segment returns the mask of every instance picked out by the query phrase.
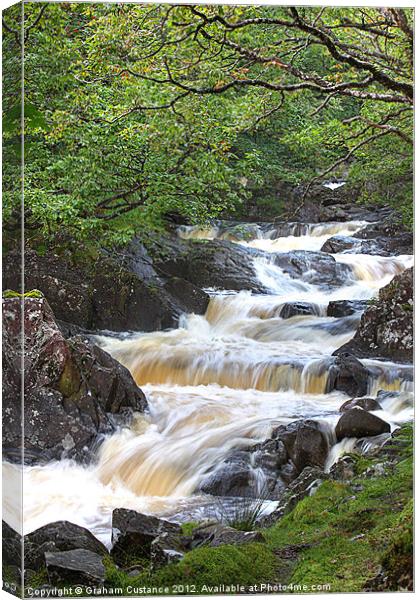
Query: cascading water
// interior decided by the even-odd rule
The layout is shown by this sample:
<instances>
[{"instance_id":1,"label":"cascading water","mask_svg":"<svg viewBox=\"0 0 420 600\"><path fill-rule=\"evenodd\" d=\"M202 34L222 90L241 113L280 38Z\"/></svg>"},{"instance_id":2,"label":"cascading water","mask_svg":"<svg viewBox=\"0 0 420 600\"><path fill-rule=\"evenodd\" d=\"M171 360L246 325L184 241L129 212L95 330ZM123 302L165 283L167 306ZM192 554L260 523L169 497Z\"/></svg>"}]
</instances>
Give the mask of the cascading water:
<instances>
[{"instance_id":1,"label":"cascading water","mask_svg":"<svg viewBox=\"0 0 420 600\"><path fill-rule=\"evenodd\" d=\"M30 531L51 521L66 519L89 528L106 543L110 544L110 521L113 508L124 507L177 519L189 520L202 509L215 503L212 498L194 493L204 475L219 464L230 451L267 439L275 426L301 418L319 419L333 427L338 419L338 408L348 397L340 392L325 393L333 351L352 338L361 314L338 318L326 316L330 300L369 299L395 275L412 264L412 256L386 257L350 253L334 255L335 260L350 266L348 278L343 285L323 286L292 278L272 261L269 253L299 250L319 251L325 241L334 234L350 235L364 227L363 221L346 223L262 225L250 227L236 228L233 234L221 225L208 228L181 228L180 235L185 238L206 239L230 239L244 246L265 251L267 255L251 257L257 276L270 294L253 295L249 292L214 291L205 316L183 315L178 329L116 338L98 337L97 342L128 368L149 399L149 414L137 416L131 428L122 430L107 438L99 449L97 463L86 468L66 459L43 466L24 467L24 483L32 492L24 499L25 531ZM411 367L390 362L363 360L370 373L369 392L374 395L378 390L405 390L404 395L387 397L378 413L395 427L412 416ZM17 466L6 464L4 468L9 485L5 492L5 517L16 528L20 516L13 511L14 486L19 486L21 474ZM291 301L311 304L313 314L280 318L282 308ZM341 453L354 447L356 440L345 440L332 448L326 467L331 466Z\"/></svg>"}]
</instances>

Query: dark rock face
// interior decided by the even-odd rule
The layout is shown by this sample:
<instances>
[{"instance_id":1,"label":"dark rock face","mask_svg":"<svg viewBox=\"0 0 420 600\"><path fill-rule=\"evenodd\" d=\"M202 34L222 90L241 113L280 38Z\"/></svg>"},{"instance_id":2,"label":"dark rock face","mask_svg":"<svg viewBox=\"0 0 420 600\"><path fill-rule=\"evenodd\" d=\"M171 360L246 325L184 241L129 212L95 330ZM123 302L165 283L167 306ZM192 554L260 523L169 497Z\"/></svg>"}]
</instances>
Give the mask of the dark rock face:
<instances>
[{"instance_id":1,"label":"dark rock face","mask_svg":"<svg viewBox=\"0 0 420 600\"><path fill-rule=\"evenodd\" d=\"M314 466L323 467L328 454L329 446L327 435L320 423L310 420L296 421L285 426L281 426L274 431L273 437L282 441L286 449L288 454L299 473L307 466Z\"/></svg>"},{"instance_id":2,"label":"dark rock face","mask_svg":"<svg viewBox=\"0 0 420 600\"><path fill-rule=\"evenodd\" d=\"M363 314L354 338L349 342L334 352L334 354L340 354L350 352L358 357L369 357L390 358L395 361L412 362L413 358L413 269L411 268L398 275L386 286L380 290L379 298L372 303Z\"/></svg>"},{"instance_id":3,"label":"dark rock face","mask_svg":"<svg viewBox=\"0 0 420 600\"><path fill-rule=\"evenodd\" d=\"M317 305L312 304L303 302L289 302L285 303L280 312L280 318L286 319L298 315L318 315Z\"/></svg>"},{"instance_id":4,"label":"dark rock face","mask_svg":"<svg viewBox=\"0 0 420 600\"><path fill-rule=\"evenodd\" d=\"M255 487L255 482L253 478L250 463L250 455L248 451L236 450L228 457L219 466L201 481L199 488L201 492L219 496L245 496L249 495L249 491Z\"/></svg>"},{"instance_id":5,"label":"dark rock face","mask_svg":"<svg viewBox=\"0 0 420 600\"><path fill-rule=\"evenodd\" d=\"M401 225L396 224L391 215L391 219L379 219L378 222L371 224L354 234L354 238L374 244L375 254L381 254L390 256L399 255L409 255L413 254L413 236L412 232L404 231Z\"/></svg>"},{"instance_id":6,"label":"dark rock face","mask_svg":"<svg viewBox=\"0 0 420 600\"><path fill-rule=\"evenodd\" d=\"M122 252L122 256L110 256L104 255L87 260L86 264L80 265L74 264L62 257L52 254L41 256L30 250L25 251L26 273L25 285L27 290L38 289L44 293L57 319L64 323L63 330L72 335L79 332L106 329L115 331L130 330L152 331L176 326L181 312L194 312L201 314L205 312L209 299L207 294L192 284L180 280L179 273L168 277L157 273L150 258L141 243L136 240ZM10 253L4 262L3 289L20 289L20 282L15 265L19 260L18 254Z\"/></svg>"},{"instance_id":7,"label":"dark rock face","mask_svg":"<svg viewBox=\"0 0 420 600\"><path fill-rule=\"evenodd\" d=\"M333 256L325 253L306 251L301 250L285 253L279 253L273 254L273 262L291 277L300 279L306 282L318 285L333 286L340 286L349 281L352 275L352 270L349 265L336 262Z\"/></svg>"},{"instance_id":8,"label":"dark rock face","mask_svg":"<svg viewBox=\"0 0 420 600\"><path fill-rule=\"evenodd\" d=\"M356 407L359 407L367 411L372 411L381 410L381 406L377 400L373 398L365 397L367 398L354 398L347 401L342 404L339 410L340 412L344 412Z\"/></svg>"},{"instance_id":9,"label":"dark rock face","mask_svg":"<svg viewBox=\"0 0 420 600\"><path fill-rule=\"evenodd\" d=\"M344 392L350 396L355 397L363 396L367 393L368 389L369 372L358 359L348 353L344 353L336 357L333 364L329 370L326 392L327 393L335 389L336 390Z\"/></svg>"},{"instance_id":10,"label":"dark rock face","mask_svg":"<svg viewBox=\"0 0 420 600\"><path fill-rule=\"evenodd\" d=\"M179 240L172 244L171 251L166 258L156 263L159 270L166 274L173 276L179 276L197 286L231 290L249 290L257 292L265 292L266 290L258 280L252 262L253 255L259 255L258 251L254 252L230 242L221 240Z\"/></svg>"},{"instance_id":11,"label":"dark rock face","mask_svg":"<svg viewBox=\"0 0 420 600\"><path fill-rule=\"evenodd\" d=\"M24 550L24 565L26 571L38 571L45 567L45 553L59 553L79 549L89 551L97 555L104 556L108 554L106 547L88 530L71 522L63 521L54 522L40 528L22 537L3 521L3 556L4 564L22 569L22 543Z\"/></svg>"},{"instance_id":12,"label":"dark rock face","mask_svg":"<svg viewBox=\"0 0 420 600\"><path fill-rule=\"evenodd\" d=\"M358 312L361 312L367 308L368 304L366 300L341 300L337 301L330 301L327 308L327 316L336 317L343 317L352 315Z\"/></svg>"},{"instance_id":13,"label":"dark rock face","mask_svg":"<svg viewBox=\"0 0 420 600\"><path fill-rule=\"evenodd\" d=\"M362 244L360 240L350 236L341 236L337 235L330 238L325 242L321 248L321 251L324 252L334 254L344 252L344 251L354 249L355 247L360 248Z\"/></svg>"},{"instance_id":14,"label":"dark rock face","mask_svg":"<svg viewBox=\"0 0 420 600\"><path fill-rule=\"evenodd\" d=\"M103 584L105 579L105 569L101 556L89 550L81 549L53 553L49 552L45 552L45 561L49 580L51 584L56 585L64 584L91 585L97 586Z\"/></svg>"},{"instance_id":15,"label":"dark rock face","mask_svg":"<svg viewBox=\"0 0 420 600\"><path fill-rule=\"evenodd\" d=\"M127 556L150 557L152 542L159 536L164 533L178 535L182 534L179 526L167 521L126 509L117 509L113 511L112 520L112 539L113 545L111 554L117 564L124 564Z\"/></svg>"},{"instance_id":16,"label":"dark rock face","mask_svg":"<svg viewBox=\"0 0 420 600\"><path fill-rule=\"evenodd\" d=\"M41 298L24 298L25 401L24 408L25 427L24 431L25 463L29 464L67 457L85 460L90 459L99 435L112 432L115 428L110 413L129 419L134 410L143 412L147 405L145 397L126 369L105 352L79 337L66 340L59 329L47 301ZM20 362L21 298L8 298L3 301L3 314L4 350L7 357L4 367L3 453L6 460L20 461L21 434L20 419Z\"/></svg>"},{"instance_id":17,"label":"dark rock face","mask_svg":"<svg viewBox=\"0 0 420 600\"><path fill-rule=\"evenodd\" d=\"M378 435L390 432L390 425L378 417L360 408L352 408L346 411L340 418L336 426L336 432L337 440L339 441L347 437L354 437L358 438Z\"/></svg>"},{"instance_id":18,"label":"dark rock face","mask_svg":"<svg viewBox=\"0 0 420 600\"><path fill-rule=\"evenodd\" d=\"M186 549L186 540L178 533L164 532L157 536L152 542L150 546L150 557L152 569L160 568L169 564L179 562L184 556Z\"/></svg>"}]
</instances>

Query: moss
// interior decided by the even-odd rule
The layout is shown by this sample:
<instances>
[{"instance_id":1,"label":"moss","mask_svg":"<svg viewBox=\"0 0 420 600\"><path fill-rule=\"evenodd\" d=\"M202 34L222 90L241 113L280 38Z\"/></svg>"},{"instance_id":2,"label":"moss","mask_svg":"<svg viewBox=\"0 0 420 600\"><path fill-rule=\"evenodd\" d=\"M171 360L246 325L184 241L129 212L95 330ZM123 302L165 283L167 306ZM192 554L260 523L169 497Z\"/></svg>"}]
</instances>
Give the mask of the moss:
<instances>
[{"instance_id":1,"label":"moss","mask_svg":"<svg viewBox=\"0 0 420 600\"><path fill-rule=\"evenodd\" d=\"M201 523L192 521L192 522L183 523L181 526L181 530L183 534L183 535L188 536L192 535L194 529L200 525L200 524Z\"/></svg>"},{"instance_id":2,"label":"moss","mask_svg":"<svg viewBox=\"0 0 420 600\"><path fill-rule=\"evenodd\" d=\"M40 291L35 289L24 293L24 294L11 290L5 290L3 293L3 298L37 298L39 299L44 298L44 294Z\"/></svg>"},{"instance_id":3,"label":"moss","mask_svg":"<svg viewBox=\"0 0 420 600\"><path fill-rule=\"evenodd\" d=\"M168 587L168 594L177 594L181 592L179 586L185 586L185 591L193 587L197 593L207 593L205 587L209 588L219 585L237 585L250 586L260 581L268 581L274 576L276 563L275 556L265 544L246 544L241 546L234 546L228 545L215 548L207 547L199 548L188 553L183 560L176 564L172 564L152 573L145 571L137 577L130 577L114 565L106 564L106 581L108 585L115 587L123 587L126 594L130 596L130 589L137 587Z\"/></svg>"},{"instance_id":4,"label":"moss","mask_svg":"<svg viewBox=\"0 0 420 600\"><path fill-rule=\"evenodd\" d=\"M76 366L72 360L68 359L66 362L59 381L58 384L58 389L63 396L67 398L73 395L79 390L81 382L79 372Z\"/></svg>"},{"instance_id":5,"label":"moss","mask_svg":"<svg viewBox=\"0 0 420 600\"><path fill-rule=\"evenodd\" d=\"M35 589L45 584L49 583L47 570L46 566L35 573L30 577L28 581L25 582L26 587L29 587Z\"/></svg>"}]
</instances>

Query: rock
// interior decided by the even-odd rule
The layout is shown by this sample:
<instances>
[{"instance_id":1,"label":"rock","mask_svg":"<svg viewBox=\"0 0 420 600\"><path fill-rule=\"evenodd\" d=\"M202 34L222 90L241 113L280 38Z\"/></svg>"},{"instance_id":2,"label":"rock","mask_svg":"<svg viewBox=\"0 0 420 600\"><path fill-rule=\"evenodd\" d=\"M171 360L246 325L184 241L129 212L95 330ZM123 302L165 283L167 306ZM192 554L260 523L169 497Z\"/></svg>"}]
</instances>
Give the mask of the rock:
<instances>
[{"instance_id":1,"label":"rock","mask_svg":"<svg viewBox=\"0 0 420 600\"><path fill-rule=\"evenodd\" d=\"M99 586L103 584L105 579L105 569L101 556L89 550L81 549L53 553L49 552L45 552L45 561L49 580L51 585L70 584L93 586Z\"/></svg>"},{"instance_id":2,"label":"rock","mask_svg":"<svg viewBox=\"0 0 420 600\"><path fill-rule=\"evenodd\" d=\"M284 253L273 253L273 262L292 278L301 280L311 284L327 286L340 286L348 282L352 275L352 270L350 266L346 264L336 262L333 256L325 253L300 250Z\"/></svg>"},{"instance_id":3,"label":"rock","mask_svg":"<svg viewBox=\"0 0 420 600\"><path fill-rule=\"evenodd\" d=\"M323 468L329 449L329 443L326 431L321 423L311 420L303 420L290 423L279 427L273 432L272 437L282 441L286 449L288 454L299 473L307 466L315 466Z\"/></svg>"},{"instance_id":4,"label":"rock","mask_svg":"<svg viewBox=\"0 0 420 600\"><path fill-rule=\"evenodd\" d=\"M265 543L265 538L260 532L254 531L241 531L229 526L224 525L220 523L213 523L211 524L205 525L194 530L192 538L192 546L194 547L204 545L208 545L212 547L217 547L223 545L238 545L250 543Z\"/></svg>"},{"instance_id":5,"label":"rock","mask_svg":"<svg viewBox=\"0 0 420 600\"><path fill-rule=\"evenodd\" d=\"M115 562L122 565L126 563L128 557L150 558L152 542L161 535L165 533L169 535L181 535L181 529L179 525L171 523L168 521L151 516L142 514L132 510L124 509L115 509L112 514L112 545L111 554ZM158 552L157 548L154 549Z\"/></svg>"},{"instance_id":6,"label":"rock","mask_svg":"<svg viewBox=\"0 0 420 600\"><path fill-rule=\"evenodd\" d=\"M353 408L359 407L367 411L374 411L381 410L381 406L377 400L373 398L365 397L367 398L354 398L349 400L342 404L339 410L340 412L344 412Z\"/></svg>"},{"instance_id":7,"label":"rock","mask_svg":"<svg viewBox=\"0 0 420 600\"><path fill-rule=\"evenodd\" d=\"M164 532L153 540L150 547L150 556L152 569L160 568L169 564L179 562L183 558L187 548L186 540L177 533Z\"/></svg>"},{"instance_id":8,"label":"rock","mask_svg":"<svg viewBox=\"0 0 420 600\"><path fill-rule=\"evenodd\" d=\"M286 319L298 315L318 315L318 305L304 302L286 302L283 306L280 312L280 318Z\"/></svg>"},{"instance_id":9,"label":"rock","mask_svg":"<svg viewBox=\"0 0 420 600\"><path fill-rule=\"evenodd\" d=\"M177 272L174 277L158 274L149 256L139 240L134 240L129 246L118 253L101 254L97 256L84 256L77 262L76 252L72 257L59 256L51 253L42 256L29 249L25 250L25 290L38 289L45 295L58 321L63 322L63 330L70 335L103 329L115 331L133 330L150 331L176 326L180 315L185 312L205 313L209 299L208 295L188 281L183 285ZM19 252L9 252L4 259L4 289L20 289L19 275L15 266L20 260Z\"/></svg>"},{"instance_id":10,"label":"rock","mask_svg":"<svg viewBox=\"0 0 420 600\"><path fill-rule=\"evenodd\" d=\"M370 244L375 248L375 254L380 254L389 256L408 255L413 254L413 233L405 230L401 224L398 224L392 215L391 218L383 219L371 224L354 234L353 238L365 241L366 247Z\"/></svg>"},{"instance_id":11,"label":"rock","mask_svg":"<svg viewBox=\"0 0 420 600\"><path fill-rule=\"evenodd\" d=\"M24 303L25 337L24 342L25 364L24 442L25 450L24 458L27 465L67 457L83 461L91 460L99 435L113 432L115 427L112 414L128 422L134 411L144 412L147 404L144 394L137 386L128 371L107 353L79 337L66 340L55 322L54 316L44 297L26 297ZM9 461L20 462L21 435L20 370L21 297L3 299L3 335L5 357L3 380L4 407L3 414L3 456Z\"/></svg>"},{"instance_id":12,"label":"rock","mask_svg":"<svg viewBox=\"0 0 420 600\"><path fill-rule=\"evenodd\" d=\"M340 418L335 429L337 440L339 441L345 438L349 438L354 437L359 438L363 437L381 435L379 434L390 432L390 425L378 417L360 408L352 408L344 413Z\"/></svg>"},{"instance_id":13,"label":"rock","mask_svg":"<svg viewBox=\"0 0 420 600\"><path fill-rule=\"evenodd\" d=\"M366 395L368 390L369 372L358 359L348 353L343 353L335 358L333 364L329 367L328 379L326 387L326 394L335 389L341 391L352 397L358 397Z\"/></svg>"},{"instance_id":14,"label":"rock","mask_svg":"<svg viewBox=\"0 0 420 600\"><path fill-rule=\"evenodd\" d=\"M198 490L203 493L219 496L248 496L256 491L256 481L254 480L250 466L250 453L245 451L236 450L213 470L200 482Z\"/></svg>"},{"instance_id":15,"label":"rock","mask_svg":"<svg viewBox=\"0 0 420 600\"><path fill-rule=\"evenodd\" d=\"M264 287L258 280L253 264L253 257L261 253L251 250L230 242L221 240L180 240L172 244L169 254L156 263L158 270L166 275L179 276L193 284L200 287L214 287L219 289L236 290L249 290L262 293L266 291Z\"/></svg>"},{"instance_id":16,"label":"rock","mask_svg":"<svg viewBox=\"0 0 420 600\"><path fill-rule=\"evenodd\" d=\"M282 517L292 511L299 502L305 497L314 493L324 480L330 477L323 470L317 467L305 467L296 479L285 489L278 506L275 511L263 519L261 523L264 527L272 525Z\"/></svg>"},{"instance_id":17,"label":"rock","mask_svg":"<svg viewBox=\"0 0 420 600\"><path fill-rule=\"evenodd\" d=\"M363 312L367 307L369 303L365 300L342 300L338 301L330 301L327 308L327 316L334 317L343 317L352 315L358 312Z\"/></svg>"},{"instance_id":18,"label":"rock","mask_svg":"<svg viewBox=\"0 0 420 600\"><path fill-rule=\"evenodd\" d=\"M337 355L350 352L358 357L369 357L388 358L394 361L407 362L412 362L413 358L413 269L410 268L398 275L386 286L380 290L378 299L372 302L362 316L355 335L349 342L333 353Z\"/></svg>"},{"instance_id":19,"label":"rock","mask_svg":"<svg viewBox=\"0 0 420 600\"><path fill-rule=\"evenodd\" d=\"M385 243L380 243L375 239L361 239L355 236L334 236L328 239L324 244L321 249L322 252L334 254L346 252L361 254L369 254L383 256L389 256L394 254L388 250Z\"/></svg>"},{"instance_id":20,"label":"rock","mask_svg":"<svg viewBox=\"0 0 420 600\"><path fill-rule=\"evenodd\" d=\"M2 521L2 555L3 565L18 567L20 571L22 565L22 536L11 527L4 521Z\"/></svg>"},{"instance_id":21,"label":"rock","mask_svg":"<svg viewBox=\"0 0 420 600\"><path fill-rule=\"evenodd\" d=\"M68 521L57 521L46 525L28 534L24 538L25 562L25 569L31 569L38 571L45 566L44 553L59 553L74 550L83 550L88 551L97 555L104 556L108 554L108 550L91 532L84 528Z\"/></svg>"}]
</instances>

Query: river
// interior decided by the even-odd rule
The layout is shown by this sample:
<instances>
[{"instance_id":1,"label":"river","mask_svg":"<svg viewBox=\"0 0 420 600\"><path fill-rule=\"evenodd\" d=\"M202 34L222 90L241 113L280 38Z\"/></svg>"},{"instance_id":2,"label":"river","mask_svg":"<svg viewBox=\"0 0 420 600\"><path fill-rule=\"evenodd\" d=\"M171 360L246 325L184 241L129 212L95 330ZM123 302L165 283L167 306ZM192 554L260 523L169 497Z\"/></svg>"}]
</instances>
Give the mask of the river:
<instances>
[{"instance_id":1,"label":"river","mask_svg":"<svg viewBox=\"0 0 420 600\"><path fill-rule=\"evenodd\" d=\"M112 509L124 507L177 520L193 520L211 513L215 498L195 492L203 478L234 449L264 440L278 424L309 417L323 422L332 430L339 417L338 409L348 396L341 392L324 393L333 351L352 338L361 314L338 318L327 316L328 303L333 300L370 299L397 274L412 265L412 256L387 257L349 252L334 255L335 261L351 266L344 285L329 286L310 283L310 278L292 279L270 259L271 254L296 250L318 251L331 235L352 235L366 224L357 222L290 226L285 235L277 237L268 228L256 228L253 238L235 242L264 252L249 255L261 284L269 290L268 294L207 290L212 298L205 315L182 315L178 328L173 330L97 337L97 342L128 368L148 399L150 413L136 416L131 427L122 429L103 441L98 450L97 464L85 467L67 459L43 466L25 467L23 471L23 509L25 533L57 520L68 520L88 528L109 547ZM379 389L404 391L404 396L388 400L376 414L390 423L392 428L412 418L411 366L368 359L362 361L370 371L369 394L375 394ZM5 464L5 476L9 484L5 490L4 506L5 518L14 529L20 529L20 515L15 499L19 489L20 470L17 466ZM219 227L180 229L183 238L230 239ZM279 316L285 302L310 302L315 314L284 319ZM327 466L352 445L351 439L332 447Z\"/></svg>"}]
</instances>

